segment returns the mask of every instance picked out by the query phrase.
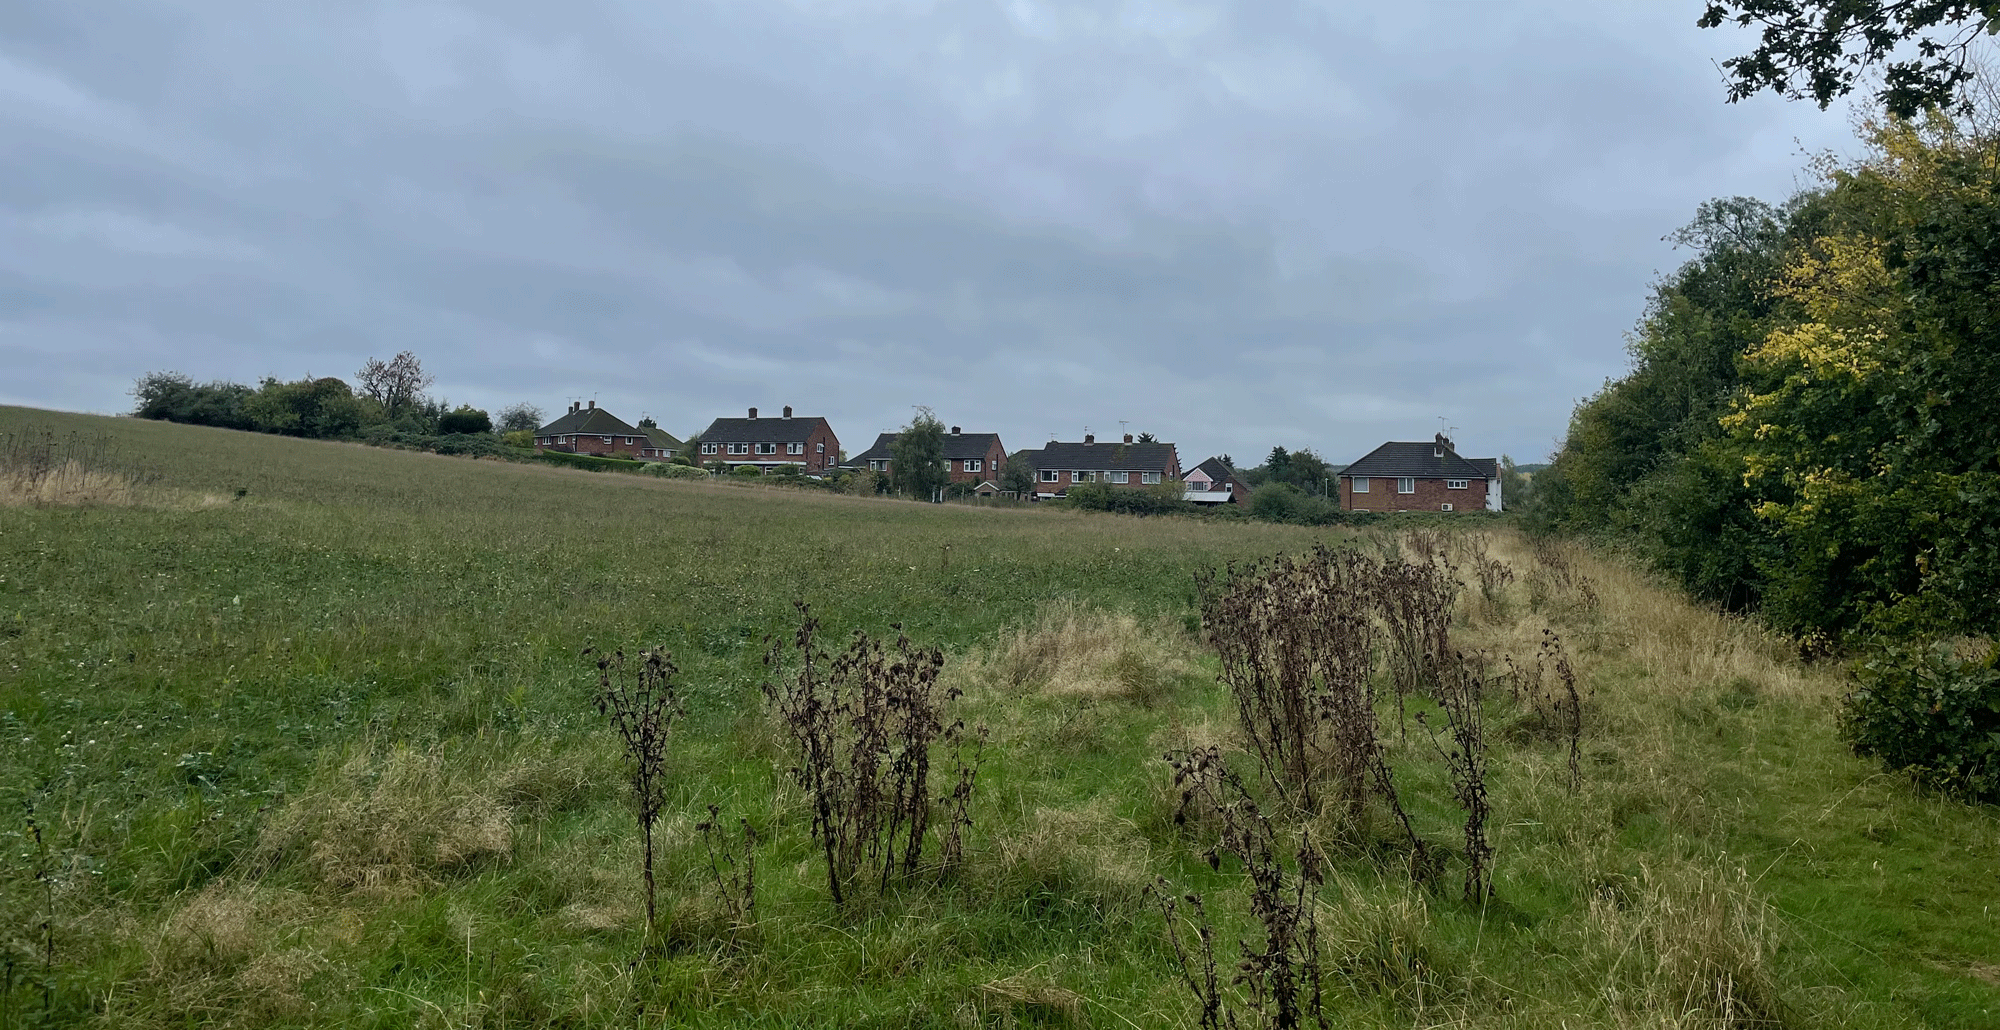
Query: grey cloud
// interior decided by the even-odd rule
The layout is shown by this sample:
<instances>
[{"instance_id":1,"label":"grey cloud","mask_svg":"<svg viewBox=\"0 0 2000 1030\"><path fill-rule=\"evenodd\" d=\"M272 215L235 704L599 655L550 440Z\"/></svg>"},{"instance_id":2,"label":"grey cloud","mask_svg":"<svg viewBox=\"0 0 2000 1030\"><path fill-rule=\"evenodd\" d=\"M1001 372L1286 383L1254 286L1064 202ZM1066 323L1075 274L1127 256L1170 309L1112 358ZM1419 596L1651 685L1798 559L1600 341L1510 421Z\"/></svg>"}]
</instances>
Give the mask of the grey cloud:
<instances>
[{"instance_id":1,"label":"grey cloud","mask_svg":"<svg viewBox=\"0 0 2000 1030\"><path fill-rule=\"evenodd\" d=\"M0 401L117 411L134 375L171 366L203 378L346 373L369 355L416 349L453 399L490 405L581 396L685 430L752 403L825 413L852 444L930 404L956 423L1000 430L1011 447L1125 421L1182 443L1190 458L1311 445L1337 461L1450 420L1470 450L1537 458L1560 433L1572 402L1623 366L1622 342L1655 271L1677 259L1658 239L1709 195L1789 191L1798 136L1817 146L1845 136L1839 116L1777 104L1725 106L1709 60L1732 44L1663 6L959 3L364 3L330 6L152 0L113 20L52 0L0 8L0 355L11 368Z\"/></svg>"}]
</instances>

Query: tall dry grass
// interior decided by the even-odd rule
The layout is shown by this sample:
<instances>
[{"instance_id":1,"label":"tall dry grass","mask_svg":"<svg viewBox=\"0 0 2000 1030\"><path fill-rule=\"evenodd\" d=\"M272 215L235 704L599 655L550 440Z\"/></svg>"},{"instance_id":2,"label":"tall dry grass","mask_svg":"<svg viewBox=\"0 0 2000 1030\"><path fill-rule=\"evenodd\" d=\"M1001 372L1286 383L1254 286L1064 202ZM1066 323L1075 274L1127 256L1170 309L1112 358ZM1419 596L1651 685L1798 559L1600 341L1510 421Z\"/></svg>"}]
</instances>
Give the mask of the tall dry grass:
<instances>
[{"instance_id":1,"label":"tall dry grass","mask_svg":"<svg viewBox=\"0 0 2000 1030\"><path fill-rule=\"evenodd\" d=\"M1030 622L1003 635L997 645L968 657L968 676L1004 693L1130 701L1149 708L1170 698L1185 680L1196 675L1197 660L1192 642L1183 631L1162 620L1144 621L1128 612L1096 610L1068 599L1045 603Z\"/></svg>"}]
</instances>

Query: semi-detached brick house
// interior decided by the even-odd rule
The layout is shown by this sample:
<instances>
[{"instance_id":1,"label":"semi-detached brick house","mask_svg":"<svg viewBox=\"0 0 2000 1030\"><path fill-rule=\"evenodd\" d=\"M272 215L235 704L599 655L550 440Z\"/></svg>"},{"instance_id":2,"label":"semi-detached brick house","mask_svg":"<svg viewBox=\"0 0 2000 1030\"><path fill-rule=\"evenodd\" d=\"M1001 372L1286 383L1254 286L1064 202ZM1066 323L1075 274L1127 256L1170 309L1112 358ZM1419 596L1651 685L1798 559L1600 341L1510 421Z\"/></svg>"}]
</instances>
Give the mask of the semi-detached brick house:
<instances>
[{"instance_id":1,"label":"semi-detached brick house","mask_svg":"<svg viewBox=\"0 0 2000 1030\"><path fill-rule=\"evenodd\" d=\"M646 457L653 444L646 430L629 425L596 405L593 399L586 408L581 402L573 402L568 412L535 432L536 449L584 454Z\"/></svg>"},{"instance_id":2,"label":"semi-detached brick house","mask_svg":"<svg viewBox=\"0 0 2000 1030\"><path fill-rule=\"evenodd\" d=\"M734 465L754 465L767 471L788 465L800 466L807 474L818 475L832 471L839 462L839 442L825 418L816 416L794 417L792 407L786 406L780 418L758 418L758 408L748 408L748 418L716 418L700 436L701 450L699 459L704 465L719 461Z\"/></svg>"},{"instance_id":3,"label":"semi-detached brick house","mask_svg":"<svg viewBox=\"0 0 2000 1030\"><path fill-rule=\"evenodd\" d=\"M954 425L945 436L943 453L951 483L977 483L996 479L1006 459L1006 453L997 433L963 433L960 427ZM849 459L846 464L849 468L870 470L880 473L892 473L893 447L900 433L881 433L869 449Z\"/></svg>"},{"instance_id":4,"label":"semi-detached brick house","mask_svg":"<svg viewBox=\"0 0 2000 1030\"><path fill-rule=\"evenodd\" d=\"M1015 457L1034 469L1034 500L1064 496L1070 486L1087 482L1102 483L1117 487L1139 488L1181 479L1177 451L1172 443L1148 442L1136 444L1128 433L1122 443L1099 443L1088 433L1081 443L1052 441L1039 450L1028 450Z\"/></svg>"},{"instance_id":5,"label":"semi-detached brick house","mask_svg":"<svg viewBox=\"0 0 2000 1030\"><path fill-rule=\"evenodd\" d=\"M1340 475L1340 501L1342 509L1374 512L1501 510L1502 503L1497 461L1489 458L1467 459L1456 455L1451 440L1439 433L1432 442L1387 442L1345 468Z\"/></svg>"}]
</instances>

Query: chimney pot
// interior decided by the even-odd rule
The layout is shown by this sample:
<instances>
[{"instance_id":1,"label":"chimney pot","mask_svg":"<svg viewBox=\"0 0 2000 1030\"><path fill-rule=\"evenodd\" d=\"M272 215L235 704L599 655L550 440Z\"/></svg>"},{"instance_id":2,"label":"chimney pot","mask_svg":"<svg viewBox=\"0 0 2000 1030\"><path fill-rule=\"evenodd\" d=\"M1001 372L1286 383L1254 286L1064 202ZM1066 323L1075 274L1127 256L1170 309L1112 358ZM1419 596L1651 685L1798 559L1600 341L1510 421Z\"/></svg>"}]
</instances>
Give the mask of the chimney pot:
<instances>
[{"instance_id":1,"label":"chimney pot","mask_svg":"<svg viewBox=\"0 0 2000 1030\"><path fill-rule=\"evenodd\" d=\"M783 418L788 419L792 417L793 410L791 406L784 406L783 411Z\"/></svg>"},{"instance_id":2,"label":"chimney pot","mask_svg":"<svg viewBox=\"0 0 2000 1030\"><path fill-rule=\"evenodd\" d=\"M758 417L757 408L753 407L748 407L748 418L753 420Z\"/></svg>"},{"instance_id":3,"label":"chimney pot","mask_svg":"<svg viewBox=\"0 0 2000 1030\"><path fill-rule=\"evenodd\" d=\"M1090 445L1094 444L1094 434L1086 434L1083 441L1085 445Z\"/></svg>"}]
</instances>

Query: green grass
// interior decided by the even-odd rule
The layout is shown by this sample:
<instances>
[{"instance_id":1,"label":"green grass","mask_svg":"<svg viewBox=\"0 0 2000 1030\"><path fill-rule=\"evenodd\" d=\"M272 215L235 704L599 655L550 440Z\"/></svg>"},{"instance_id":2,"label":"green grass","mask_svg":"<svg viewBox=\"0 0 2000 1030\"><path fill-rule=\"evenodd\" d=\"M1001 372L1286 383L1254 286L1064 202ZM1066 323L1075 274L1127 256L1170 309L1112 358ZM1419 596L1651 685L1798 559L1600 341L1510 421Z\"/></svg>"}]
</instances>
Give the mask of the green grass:
<instances>
[{"instance_id":1,"label":"green grass","mask_svg":"<svg viewBox=\"0 0 2000 1030\"><path fill-rule=\"evenodd\" d=\"M0 408L0 435L27 426L110 435L108 464L134 473L148 500L135 506L0 507L0 802L32 805L50 848L40 859L12 816L0 838L0 945L14 960L0 1030L43 1020L38 926L53 916L53 1022L105 1026L752 1026L1183 1025L1194 1015L1141 887L1159 874L1206 893L1228 941L1251 932L1238 874L1210 871L1172 826L1160 752L1182 740L1226 737L1234 712L1191 636L1196 570L1346 536L1292 526L918 504L444 457L179 426ZM1571 638L1594 696L1584 791L1568 795L1555 749L1496 744L1497 903L1483 910L1411 888L1358 852L1338 852L1325 910L1342 985L1330 1000L1340 1026L1708 1026L1699 1012L1672 1010L1695 958L1748 948L1790 1026L2000 1026L2000 822L1991 810L1926 797L1847 754L1831 737L1836 680L1744 635L1725 675L1695 664L1703 615L1599 562L1602 611L1535 613L1518 583L1498 610L1466 615L1467 641L1524 656L1550 619ZM993 726L966 867L954 879L833 911L758 693L766 638L792 631L794 598L809 601L831 636L901 624L915 641L945 648L972 717ZM595 675L579 650L659 644L674 652L689 710L671 759L675 794L662 829L662 908L673 915L666 957L635 968L643 906L614 738L589 703ZM1145 669L1099 669L1104 688L1007 687L996 673L1008 640L1056 610L1117 615ZM760 924L732 945L694 825L712 802L759 829ZM1448 844L1454 815L1415 738L1397 752L1425 832ZM1116 690L1118 675L1146 679L1144 697Z\"/></svg>"}]
</instances>

